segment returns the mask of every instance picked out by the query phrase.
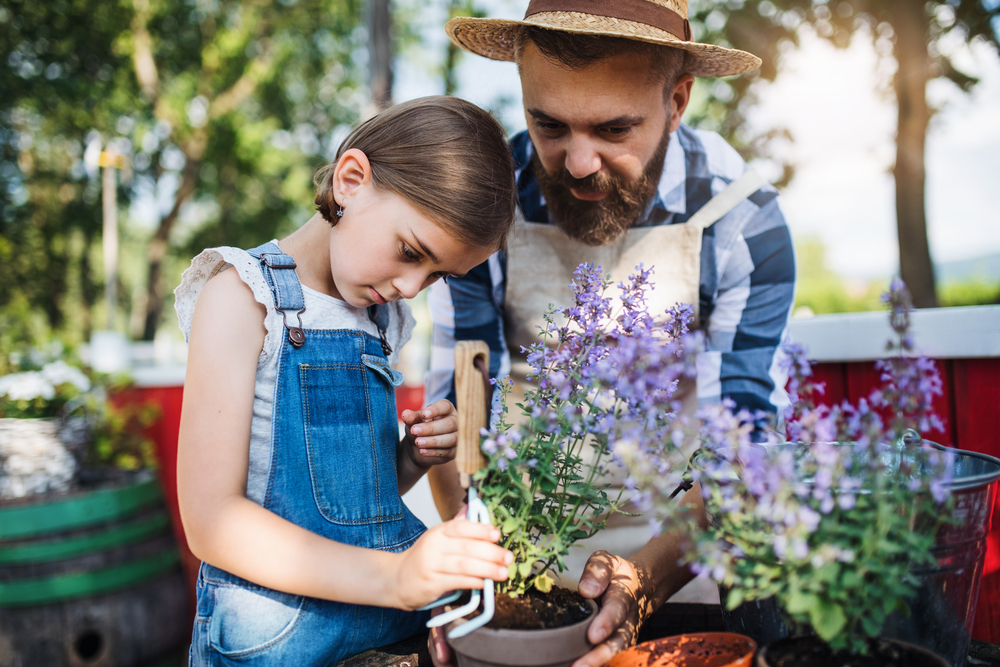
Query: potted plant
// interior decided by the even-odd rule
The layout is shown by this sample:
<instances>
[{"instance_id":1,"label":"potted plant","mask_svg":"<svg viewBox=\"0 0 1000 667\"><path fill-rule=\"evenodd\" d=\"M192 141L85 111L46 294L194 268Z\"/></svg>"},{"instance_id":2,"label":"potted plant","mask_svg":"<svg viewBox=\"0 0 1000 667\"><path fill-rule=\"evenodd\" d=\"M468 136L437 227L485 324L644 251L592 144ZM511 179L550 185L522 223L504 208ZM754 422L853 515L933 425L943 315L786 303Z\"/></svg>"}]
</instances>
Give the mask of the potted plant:
<instances>
[{"instance_id":1,"label":"potted plant","mask_svg":"<svg viewBox=\"0 0 1000 667\"><path fill-rule=\"evenodd\" d=\"M67 490L76 472L77 462L69 450L60 436L64 423L60 418L66 407L92 389L92 382L80 369L61 360L46 363L35 369L28 368L0 377L0 500L9 500L35 494Z\"/></svg>"},{"instance_id":2,"label":"potted plant","mask_svg":"<svg viewBox=\"0 0 1000 667\"><path fill-rule=\"evenodd\" d=\"M641 268L620 287L619 300L606 294L610 281L597 266L580 265L572 285L576 303L562 310L549 306L540 340L527 353L536 386L518 406L527 420L522 427L511 426L507 419L510 384L496 383L500 393L491 429L483 431L482 447L489 464L475 476L480 495L502 534L501 544L515 553L507 581L497 583L497 614L488 626L451 642L461 665L520 664L568 665L592 648L586 640L586 631L596 606L574 592L554 587L550 572L564 569L564 557L575 542L593 535L622 504L621 497L611 497L599 477L615 464L613 453L619 442L643 448L673 437L676 407L672 398L679 381L694 374L694 366L686 351L698 345L686 341L690 308L675 310L667 322L657 322L646 310L644 299L652 271ZM695 446L679 441L677 447L664 453L663 466L685 468ZM571 645L539 649L528 637L550 645L541 628L566 625L550 632L567 636ZM531 609L556 610L555 618L539 617ZM518 662L514 647L524 647L527 662Z\"/></svg>"},{"instance_id":3,"label":"potted plant","mask_svg":"<svg viewBox=\"0 0 1000 667\"><path fill-rule=\"evenodd\" d=\"M938 565L931 548L941 524L951 521L949 492L954 456L951 450L925 445L920 437L906 437L912 428L922 431L941 424L930 408L933 396L940 393L940 380L932 361L914 355L909 332L909 300L903 285L895 281L886 300L893 307L889 318L898 338L888 347L896 356L876 363L884 385L856 405L815 406L810 399L818 391L802 348L789 347L791 407L784 416L786 441L779 433L754 427L762 416L733 411L733 404L712 405L701 411L690 475L700 484L710 522L704 531L689 517L678 516L655 472L671 454L672 445L621 450L647 509L689 536L692 569L719 582L727 610L735 610L746 601L758 601L755 622L768 614L759 601L772 599L792 633L816 633L765 647L758 657L758 665L948 665L929 651L879 637L892 614L906 614L921 583L915 569Z\"/></svg>"},{"instance_id":4,"label":"potted plant","mask_svg":"<svg viewBox=\"0 0 1000 667\"><path fill-rule=\"evenodd\" d=\"M79 482L103 473L107 469L133 470L156 467L153 446L143 431L158 417L155 406L144 404L116 405L107 395L121 384L117 379L90 374L80 366L60 358L48 359L38 351L18 358L12 372L0 377L0 500L8 501L29 496L66 492Z\"/></svg>"}]
</instances>

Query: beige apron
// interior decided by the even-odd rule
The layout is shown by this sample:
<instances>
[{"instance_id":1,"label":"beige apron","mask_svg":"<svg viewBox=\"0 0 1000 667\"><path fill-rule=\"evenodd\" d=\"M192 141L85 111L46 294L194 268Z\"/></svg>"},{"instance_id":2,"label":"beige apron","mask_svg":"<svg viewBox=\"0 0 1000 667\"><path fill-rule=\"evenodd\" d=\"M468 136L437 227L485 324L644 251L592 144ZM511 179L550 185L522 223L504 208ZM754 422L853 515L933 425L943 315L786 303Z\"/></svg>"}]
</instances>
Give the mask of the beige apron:
<instances>
[{"instance_id":1,"label":"beige apron","mask_svg":"<svg viewBox=\"0 0 1000 667\"><path fill-rule=\"evenodd\" d=\"M679 302L692 305L698 322L701 245L703 232L766 182L754 172L748 171L693 215L686 223L629 229L616 241L600 247L589 246L570 238L555 225L526 222L520 215L508 240L507 279L505 302L505 333L511 356L511 377L516 384L508 405L519 403L529 386L524 378L531 370L519 349L537 342L539 327L544 325L543 314L550 303L565 308L573 303L573 294L569 286L575 269L582 261L598 265L613 279L606 295L613 298L613 308L620 307L620 291L616 286L633 274L640 263L654 270L650 280L654 288L647 295L648 310L665 319L664 311ZM639 550L651 537L648 520L640 516L632 517L616 514L609 521L606 529L573 547L566 560L568 568L561 576L561 585L575 588L587 559L594 550L602 549L627 557ZM692 415L697 407L697 393L694 386L682 387L684 412ZM614 485L608 491L614 498L625 479L624 471L610 473L603 481Z\"/></svg>"}]
</instances>

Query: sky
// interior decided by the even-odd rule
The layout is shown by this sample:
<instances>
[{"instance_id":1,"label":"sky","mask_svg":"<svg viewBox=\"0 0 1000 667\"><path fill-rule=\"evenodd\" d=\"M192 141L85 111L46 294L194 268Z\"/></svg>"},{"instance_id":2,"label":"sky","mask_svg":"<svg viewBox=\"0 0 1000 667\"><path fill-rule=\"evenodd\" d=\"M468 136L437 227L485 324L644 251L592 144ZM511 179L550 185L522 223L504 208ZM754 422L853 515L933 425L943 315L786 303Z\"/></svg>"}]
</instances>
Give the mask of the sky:
<instances>
[{"instance_id":1,"label":"sky","mask_svg":"<svg viewBox=\"0 0 1000 667\"><path fill-rule=\"evenodd\" d=\"M796 166L796 176L782 192L782 206L795 239L818 238L826 247L829 267L847 278L883 279L899 271L892 170L895 151L896 106L893 97L883 92L892 74L892 63L880 62L869 37L859 34L848 49L838 50L806 29L799 49L790 54L775 83L762 83L758 103L748 116L751 133L784 126L792 132L793 142L774 146L774 157L791 160ZM959 43L942 45L961 69L982 79L970 96L945 80L933 81L927 99L939 110L932 122L926 151L928 227L932 257L937 262L957 261L1000 252L1000 71L1000 57L985 44L973 49ZM496 111L510 131L525 128L516 66L467 55L460 62L457 95ZM418 17L425 44L398 60L394 96L398 101L443 92L440 77L431 71L440 65L445 52L444 16L428 10ZM475 4L491 17L521 19L524 0L480 0ZM764 161L753 166L772 179L778 175L774 162Z\"/></svg>"}]
</instances>

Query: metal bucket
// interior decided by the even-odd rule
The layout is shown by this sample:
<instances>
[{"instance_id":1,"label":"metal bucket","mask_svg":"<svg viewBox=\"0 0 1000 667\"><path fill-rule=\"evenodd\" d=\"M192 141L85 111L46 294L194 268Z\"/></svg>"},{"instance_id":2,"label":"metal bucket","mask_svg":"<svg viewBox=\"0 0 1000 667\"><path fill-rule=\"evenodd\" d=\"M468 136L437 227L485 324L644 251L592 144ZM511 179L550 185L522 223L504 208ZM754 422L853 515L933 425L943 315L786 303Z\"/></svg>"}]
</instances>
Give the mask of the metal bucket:
<instances>
[{"instance_id":1,"label":"metal bucket","mask_svg":"<svg viewBox=\"0 0 1000 667\"><path fill-rule=\"evenodd\" d=\"M984 563L985 552L1000 472L1000 459L984 454L948 448L924 440L927 445L955 452L955 469L951 489L954 500L952 516L960 520L958 524L945 524L938 529L933 550L938 562L936 567L915 571L922 584L915 598L910 601L910 616L896 612L888 618L881 634L887 638L903 640L926 648L941 656L955 667L965 667ZM725 609L726 590L720 589L723 606L723 620L727 631L744 633L762 645L790 636L790 630L782 619L780 607L773 598L746 602L731 611Z\"/></svg>"}]
</instances>

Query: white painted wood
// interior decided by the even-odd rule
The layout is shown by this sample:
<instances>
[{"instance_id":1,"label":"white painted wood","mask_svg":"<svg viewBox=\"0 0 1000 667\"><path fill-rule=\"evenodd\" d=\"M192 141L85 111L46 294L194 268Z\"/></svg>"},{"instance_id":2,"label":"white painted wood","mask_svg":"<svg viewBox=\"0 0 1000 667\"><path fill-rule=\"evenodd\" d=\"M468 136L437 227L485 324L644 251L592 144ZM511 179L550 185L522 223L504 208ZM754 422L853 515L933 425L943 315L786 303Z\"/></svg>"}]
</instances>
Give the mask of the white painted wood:
<instances>
[{"instance_id":1,"label":"white painted wood","mask_svg":"<svg viewBox=\"0 0 1000 667\"><path fill-rule=\"evenodd\" d=\"M918 351L934 359L1000 357L1000 305L926 309L917 310L911 313L912 333ZM788 333L794 342L807 346L809 359L817 362L856 361L870 361L884 356L887 342L893 337L886 312L870 312L824 315L791 320Z\"/></svg>"}]
</instances>

